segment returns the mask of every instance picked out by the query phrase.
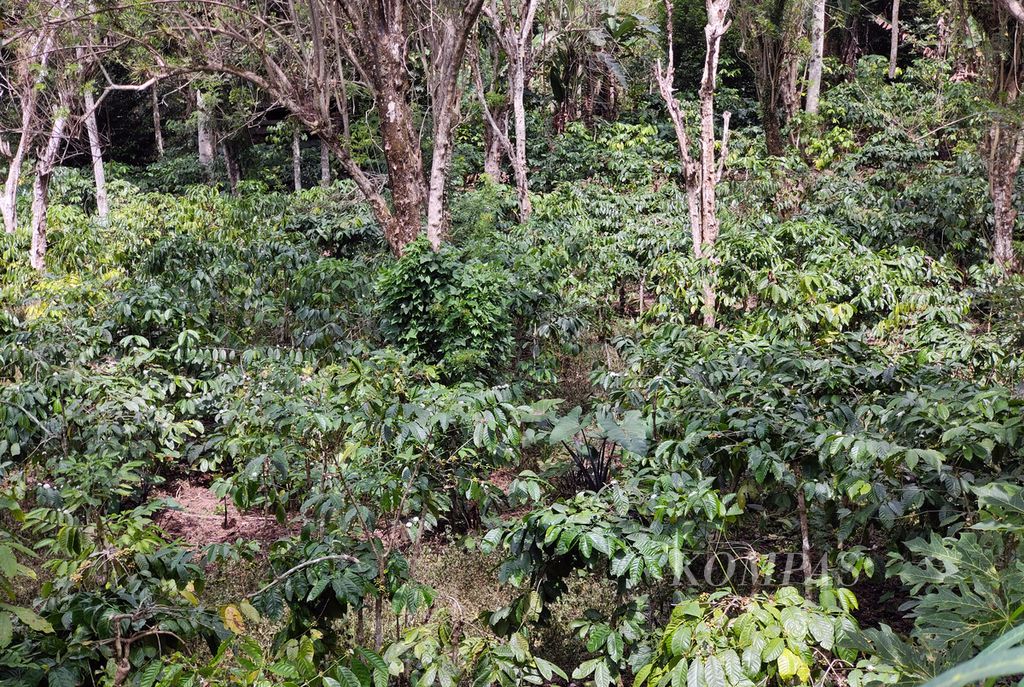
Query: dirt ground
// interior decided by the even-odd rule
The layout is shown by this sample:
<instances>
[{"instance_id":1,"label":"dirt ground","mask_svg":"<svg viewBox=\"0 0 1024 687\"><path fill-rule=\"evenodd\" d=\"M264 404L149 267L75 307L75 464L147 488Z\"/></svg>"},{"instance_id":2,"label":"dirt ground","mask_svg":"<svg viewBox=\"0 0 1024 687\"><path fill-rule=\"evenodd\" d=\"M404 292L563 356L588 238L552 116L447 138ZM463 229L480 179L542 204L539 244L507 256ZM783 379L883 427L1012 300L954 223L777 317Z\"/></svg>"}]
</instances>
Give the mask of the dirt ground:
<instances>
[{"instance_id":1,"label":"dirt ground","mask_svg":"<svg viewBox=\"0 0 1024 687\"><path fill-rule=\"evenodd\" d=\"M178 481L167 485L157 496L172 500L181 509L170 508L159 513L155 519L156 523L167 532L171 538L181 540L192 546L201 547L211 544L233 542L239 539L255 540L267 544L288 534L288 528L278 523L273 516L260 513L241 513L230 500L217 498L206 485L182 481Z\"/></svg>"}]
</instances>

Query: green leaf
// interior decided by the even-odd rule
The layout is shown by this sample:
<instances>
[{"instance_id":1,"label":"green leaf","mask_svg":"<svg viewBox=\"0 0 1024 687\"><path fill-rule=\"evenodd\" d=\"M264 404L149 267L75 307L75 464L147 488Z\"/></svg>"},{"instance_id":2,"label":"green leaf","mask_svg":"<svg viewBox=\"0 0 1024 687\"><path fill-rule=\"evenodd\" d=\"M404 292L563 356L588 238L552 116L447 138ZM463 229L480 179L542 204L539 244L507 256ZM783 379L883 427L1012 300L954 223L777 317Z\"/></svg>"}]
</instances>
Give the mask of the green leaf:
<instances>
[{"instance_id":1,"label":"green leaf","mask_svg":"<svg viewBox=\"0 0 1024 687\"><path fill-rule=\"evenodd\" d=\"M815 613L811 613L808 619L808 627L816 642L824 649L831 651L835 642L835 626L830 618Z\"/></svg>"},{"instance_id":2,"label":"green leaf","mask_svg":"<svg viewBox=\"0 0 1024 687\"><path fill-rule=\"evenodd\" d=\"M4 577L8 579L13 579L17 574L19 566L12 550L8 546L0 544L0 577Z\"/></svg>"},{"instance_id":3,"label":"green leaf","mask_svg":"<svg viewBox=\"0 0 1024 687\"><path fill-rule=\"evenodd\" d=\"M785 643L783 639L779 638L773 638L765 646L762 652L762 660L765 662L770 662L775 660L782 654L785 647Z\"/></svg>"},{"instance_id":4,"label":"green leaf","mask_svg":"<svg viewBox=\"0 0 1024 687\"><path fill-rule=\"evenodd\" d=\"M617 632L611 632L608 636L606 645L610 658L617 663L621 661L623 657L624 644L622 635Z\"/></svg>"},{"instance_id":5,"label":"green leaf","mask_svg":"<svg viewBox=\"0 0 1024 687\"><path fill-rule=\"evenodd\" d=\"M5 610L14 614L23 623L33 630L46 633L52 633L53 629L50 623L29 609L22 607L12 606L5 604L0 604L0 610Z\"/></svg>"},{"instance_id":6,"label":"green leaf","mask_svg":"<svg viewBox=\"0 0 1024 687\"><path fill-rule=\"evenodd\" d=\"M717 656L712 655L707 658L704 667L705 683L707 687L726 687L726 678L724 669L722 664Z\"/></svg>"},{"instance_id":7,"label":"green leaf","mask_svg":"<svg viewBox=\"0 0 1024 687\"><path fill-rule=\"evenodd\" d=\"M802 642L808 631L808 626L806 614L803 608L795 606L789 606L782 609L780 619L784 630L786 634L790 639Z\"/></svg>"},{"instance_id":8,"label":"green leaf","mask_svg":"<svg viewBox=\"0 0 1024 687\"><path fill-rule=\"evenodd\" d=\"M593 676L596 687L608 687L612 684L613 680L609 666L605 660L601 659L595 668Z\"/></svg>"},{"instance_id":9,"label":"green leaf","mask_svg":"<svg viewBox=\"0 0 1024 687\"><path fill-rule=\"evenodd\" d=\"M554 444L558 444L571 439L580 431L581 427L580 423L581 407L576 407L570 413L559 420L552 429L549 438L549 443Z\"/></svg>"},{"instance_id":10,"label":"green leaf","mask_svg":"<svg viewBox=\"0 0 1024 687\"><path fill-rule=\"evenodd\" d=\"M13 633L13 627L10 613L4 611L0 613L0 649L5 648L11 644Z\"/></svg>"},{"instance_id":11,"label":"green leaf","mask_svg":"<svg viewBox=\"0 0 1024 687\"><path fill-rule=\"evenodd\" d=\"M983 653L977 657L948 670L926 683L923 687L962 687L967 684L1013 675L1018 675L1024 673L1024 647L1001 650L987 655Z\"/></svg>"},{"instance_id":12,"label":"green leaf","mask_svg":"<svg viewBox=\"0 0 1024 687\"><path fill-rule=\"evenodd\" d=\"M704 682L704 667L700 658L694 658L689 665L687 676L687 687L705 687Z\"/></svg>"},{"instance_id":13,"label":"green leaf","mask_svg":"<svg viewBox=\"0 0 1024 687\"><path fill-rule=\"evenodd\" d=\"M788 680L798 676L802 682L807 682L810 677L809 668L801 657L794 653L790 649L786 648L777 658L777 664L780 678L784 680Z\"/></svg>"}]
</instances>

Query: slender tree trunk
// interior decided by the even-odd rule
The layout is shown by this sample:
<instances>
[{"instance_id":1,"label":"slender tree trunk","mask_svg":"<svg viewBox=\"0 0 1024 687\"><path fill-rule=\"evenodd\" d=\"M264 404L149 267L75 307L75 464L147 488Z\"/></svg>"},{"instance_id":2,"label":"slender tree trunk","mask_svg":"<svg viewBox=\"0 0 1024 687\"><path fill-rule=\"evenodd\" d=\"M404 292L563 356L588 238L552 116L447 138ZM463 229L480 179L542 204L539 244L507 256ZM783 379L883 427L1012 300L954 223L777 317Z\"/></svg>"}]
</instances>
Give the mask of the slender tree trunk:
<instances>
[{"instance_id":1,"label":"slender tree trunk","mask_svg":"<svg viewBox=\"0 0 1024 687\"><path fill-rule=\"evenodd\" d=\"M224 160L226 173L230 189L232 194L237 193L239 181L241 176L237 158L232 144L225 141L221 145L221 152Z\"/></svg>"},{"instance_id":2,"label":"slender tree trunk","mask_svg":"<svg viewBox=\"0 0 1024 687\"><path fill-rule=\"evenodd\" d=\"M700 188L702 235L705 255L712 252L719 233L716 205L716 189L718 175L715 157L714 96L722 37L729 26L726 17L731 0L707 0L708 24L705 28L706 44L706 57L700 92L700 123L701 137ZM715 276L710 274L704 285L704 325L709 328L715 327L717 306L714 284Z\"/></svg>"},{"instance_id":3,"label":"slender tree trunk","mask_svg":"<svg viewBox=\"0 0 1024 687\"><path fill-rule=\"evenodd\" d=\"M302 190L301 148L301 134L297 128L293 131L292 142L292 160L293 182L294 189L297 193Z\"/></svg>"},{"instance_id":4,"label":"slender tree trunk","mask_svg":"<svg viewBox=\"0 0 1024 687\"><path fill-rule=\"evenodd\" d=\"M374 600L374 645L375 651L380 651L383 645L383 601L382 597L379 593Z\"/></svg>"},{"instance_id":5,"label":"slender tree trunk","mask_svg":"<svg viewBox=\"0 0 1024 687\"><path fill-rule=\"evenodd\" d=\"M809 72L805 105L805 111L810 114L818 113L823 66L825 29L826 23L826 0L814 0L811 29L811 51L808 68Z\"/></svg>"},{"instance_id":6,"label":"slender tree trunk","mask_svg":"<svg viewBox=\"0 0 1024 687\"><path fill-rule=\"evenodd\" d=\"M891 28L890 47L888 77L890 81L896 77L899 43L899 22L900 0L893 0L891 19Z\"/></svg>"},{"instance_id":7,"label":"slender tree trunk","mask_svg":"<svg viewBox=\"0 0 1024 687\"><path fill-rule=\"evenodd\" d=\"M156 83L151 87L151 97L152 115L154 131L154 140L158 155L161 158L164 154L164 142L163 137L158 92Z\"/></svg>"},{"instance_id":8,"label":"slender tree trunk","mask_svg":"<svg viewBox=\"0 0 1024 687\"><path fill-rule=\"evenodd\" d=\"M435 35L435 45L436 55L431 55L432 67L429 71L428 86L433 94L433 139L434 147L430 167L427 198L427 237L433 249L438 250L447 225L445 210L445 190L454 150L452 136L459 118L462 93L459 83L459 77L468 44L469 32L475 25L484 0L468 0L459 19L445 24Z\"/></svg>"},{"instance_id":9,"label":"slender tree trunk","mask_svg":"<svg viewBox=\"0 0 1024 687\"><path fill-rule=\"evenodd\" d=\"M197 90L196 95L198 112L197 125L197 141L199 162L209 176L211 174L215 158L215 138L212 118L206 98L201 90Z\"/></svg>"},{"instance_id":10,"label":"slender tree trunk","mask_svg":"<svg viewBox=\"0 0 1024 687\"><path fill-rule=\"evenodd\" d=\"M502 167L502 163L505 156L505 150L501 137L508 137L508 108L503 106L493 112L493 120L497 128L489 123L485 126L484 141L484 172L495 182L503 184L506 180L506 176Z\"/></svg>"},{"instance_id":11,"label":"slender tree trunk","mask_svg":"<svg viewBox=\"0 0 1024 687\"><path fill-rule=\"evenodd\" d=\"M798 471L797 499L798 513L801 537L801 568L804 579L805 596L811 599L815 598L813 583L813 565L809 531L808 512L803 488L801 483L800 472Z\"/></svg>"},{"instance_id":12,"label":"slender tree trunk","mask_svg":"<svg viewBox=\"0 0 1024 687\"><path fill-rule=\"evenodd\" d=\"M533 209L529 195L529 180L526 141L527 132L525 102L526 63L525 46L520 45L518 54L514 56L514 64L512 68L512 90L511 94L515 137L515 147L511 162L516 185L520 222L524 224L529 221Z\"/></svg>"},{"instance_id":13,"label":"slender tree trunk","mask_svg":"<svg viewBox=\"0 0 1024 687\"><path fill-rule=\"evenodd\" d=\"M687 196L694 255L698 260L708 258L712 260L712 266L702 288L704 304L704 325L710 328L716 325L717 298L714 284L713 249L719 233L716 206L716 186L723 172L728 136L729 112L723 115L722 164L715 164L714 96L722 37L729 26L727 18L731 0L706 0L707 22L705 29L706 49L704 66L699 95L700 128L699 155L695 160L689 150L689 141L681 108L673 92L674 61L671 0L665 0L668 53L668 60L664 72L658 64L655 75L659 90L672 120L683 170L683 178Z\"/></svg>"},{"instance_id":14,"label":"slender tree trunk","mask_svg":"<svg viewBox=\"0 0 1024 687\"><path fill-rule=\"evenodd\" d=\"M1006 271L1016 270L1018 263L1013 244L1013 234L1017 217L1017 211L1013 201L1016 178L1024 155L1024 131L1018 126L997 120L990 125L986 141L988 161L988 176L994 211L993 260Z\"/></svg>"},{"instance_id":15,"label":"slender tree trunk","mask_svg":"<svg viewBox=\"0 0 1024 687\"><path fill-rule=\"evenodd\" d=\"M21 111L21 118L18 142L8 166L8 171L0 203L0 212L7 233L14 233L17 225L17 197L21 179L21 171L25 158L33 140L33 131L38 117L39 97L40 88L47 72L46 68L51 57L54 38L53 31L43 29L35 38L28 53L29 63L38 65L39 69L35 76L19 82L18 86Z\"/></svg>"},{"instance_id":16,"label":"slender tree trunk","mask_svg":"<svg viewBox=\"0 0 1024 687\"><path fill-rule=\"evenodd\" d=\"M38 271L44 270L47 247L47 219L49 183L62 145L67 124L66 99L62 98L46 144L37 162L36 177L33 184L32 217L31 225L32 235L30 254L30 265Z\"/></svg>"},{"instance_id":17,"label":"slender tree trunk","mask_svg":"<svg viewBox=\"0 0 1024 687\"><path fill-rule=\"evenodd\" d=\"M446 225L444 199L446 182L453 152L451 133L452 124L450 115L443 112L436 113L435 138L428 186L427 209L427 239L435 251L439 250Z\"/></svg>"},{"instance_id":18,"label":"slender tree trunk","mask_svg":"<svg viewBox=\"0 0 1024 687\"><path fill-rule=\"evenodd\" d=\"M109 216L109 211L104 162L96 115L95 98L91 90L87 88L84 95L84 103L86 111L85 124L89 143L95 182L97 214L100 219L105 222Z\"/></svg>"},{"instance_id":19,"label":"slender tree trunk","mask_svg":"<svg viewBox=\"0 0 1024 687\"><path fill-rule=\"evenodd\" d=\"M320 143L320 182L321 186L326 187L331 185L332 180L329 149L325 141L321 138Z\"/></svg>"},{"instance_id":20,"label":"slender tree trunk","mask_svg":"<svg viewBox=\"0 0 1024 687\"><path fill-rule=\"evenodd\" d=\"M10 160L8 171L0 203L0 213L3 217L4 226L7 233L12 233L16 230L17 222L17 198L21 175L21 170L31 137L29 133L34 118L32 113L26 109L22 116L22 127L17 146Z\"/></svg>"}]
</instances>

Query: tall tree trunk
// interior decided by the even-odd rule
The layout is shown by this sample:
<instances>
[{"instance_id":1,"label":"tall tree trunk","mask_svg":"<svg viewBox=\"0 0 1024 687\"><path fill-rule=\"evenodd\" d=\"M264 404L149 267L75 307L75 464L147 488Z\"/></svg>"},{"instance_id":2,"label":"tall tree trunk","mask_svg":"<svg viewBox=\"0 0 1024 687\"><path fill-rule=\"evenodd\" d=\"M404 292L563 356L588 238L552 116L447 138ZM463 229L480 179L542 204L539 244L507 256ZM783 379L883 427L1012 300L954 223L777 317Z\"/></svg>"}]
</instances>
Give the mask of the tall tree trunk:
<instances>
[{"instance_id":1,"label":"tall tree trunk","mask_svg":"<svg viewBox=\"0 0 1024 687\"><path fill-rule=\"evenodd\" d=\"M520 220L524 224L529 221L532 211L532 206L529 194L529 180L526 144L527 133L525 103L524 99L527 67L526 58L526 46L521 43L517 48L518 52L514 57L512 68L511 94L515 140L514 155L510 156L516 186Z\"/></svg>"},{"instance_id":2,"label":"tall tree trunk","mask_svg":"<svg viewBox=\"0 0 1024 687\"><path fill-rule=\"evenodd\" d=\"M197 141L199 162L208 175L212 175L212 169L215 159L215 137L212 116L205 96L202 91L197 89L196 98L198 111L197 124Z\"/></svg>"},{"instance_id":3,"label":"tall tree trunk","mask_svg":"<svg viewBox=\"0 0 1024 687\"><path fill-rule=\"evenodd\" d=\"M36 175L33 186L32 211L32 236L30 254L30 265L40 272L45 268L45 257L47 249L47 219L49 183L62 145L67 124L67 100L62 97L46 145L37 161Z\"/></svg>"},{"instance_id":4,"label":"tall tree trunk","mask_svg":"<svg viewBox=\"0 0 1024 687\"><path fill-rule=\"evenodd\" d=\"M3 217L4 226L7 233L12 233L16 230L17 222L17 198L21 175L21 170L31 138L30 129L33 125L35 104L30 110L24 107L22 115L22 127L17 146L10 160L6 179L0 203L0 213Z\"/></svg>"},{"instance_id":5,"label":"tall tree trunk","mask_svg":"<svg viewBox=\"0 0 1024 687\"><path fill-rule=\"evenodd\" d=\"M1021 165L1024 148L1024 131L1020 126L996 120L990 126L986 141L989 185L994 207L994 223L993 260L1006 271L1011 271L1017 268L1017 258L1013 244L1013 236L1017 215L1017 211L1013 201L1016 178Z\"/></svg>"},{"instance_id":6,"label":"tall tree trunk","mask_svg":"<svg viewBox=\"0 0 1024 687\"><path fill-rule=\"evenodd\" d=\"M761 98L762 122L762 128L764 133L766 150L769 155L774 156L782 156L785 152L785 144L782 133L782 124L778 110L768 96Z\"/></svg>"},{"instance_id":7,"label":"tall tree trunk","mask_svg":"<svg viewBox=\"0 0 1024 687\"><path fill-rule=\"evenodd\" d=\"M444 197L445 188L453 152L451 136L452 123L449 114L443 112L436 114L435 138L428 185L426 237L435 251L439 251L446 225Z\"/></svg>"},{"instance_id":8,"label":"tall tree trunk","mask_svg":"<svg viewBox=\"0 0 1024 687\"><path fill-rule=\"evenodd\" d=\"M809 60L807 90L805 104L805 111L810 114L818 113L823 68L824 46L826 19L826 0L814 0L811 29L811 52Z\"/></svg>"},{"instance_id":9,"label":"tall tree trunk","mask_svg":"<svg viewBox=\"0 0 1024 687\"><path fill-rule=\"evenodd\" d=\"M428 71L428 85L433 95L433 152L431 160L427 192L427 237L434 251L438 250L447 225L445 210L445 190L454 150L452 137L459 118L462 93L459 83L459 78L468 43L470 31L475 24L484 0L470 0L465 3L460 16L442 22L435 28L431 57L431 67Z\"/></svg>"},{"instance_id":10,"label":"tall tree trunk","mask_svg":"<svg viewBox=\"0 0 1024 687\"><path fill-rule=\"evenodd\" d=\"M21 179L21 172L24 161L33 140L33 132L38 116L40 87L47 72L46 68L51 56L54 37L52 31L44 30L37 35L28 52L27 64L38 64L39 69L34 76L26 76L18 85L21 110L21 118L18 142L10 159L2 195L0 199L0 212L7 233L14 233L17 225L17 197Z\"/></svg>"},{"instance_id":11,"label":"tall tree trunk","mask_svg":"<svg viewBox=\"0 0 1024 687\"><path fill-rule=\"evenodd\" d=\"M893 80L896 75L899 44L899 22L900 0L893 0L891 19L891 26L890 47L888 76L889 80Z\"/></svg>"},{"instance_id":12,"label":"tall tree trunk","mask_svg":"<svg viewBox=\"0 0 1024 687\"><path fill-rule=\"evenodd\" d=\"M719 233L716 206L716 186L724 170L724 161L727 151L729 113L723 114L722 160L716 165L714 118L714 97L722 37L730 24L726 19L732 0L706 0L707 22L705 27L706 53L699 95L700 130L699 155L695 160L689 150L689 141L681 108L673 92L674 61L671 0L665 0L668 53L667 65L664 71L657 65L655 76L659 89L672 121L683 169L683 177L687 196L694 255L698 260L707 259L712 263L702 288L704 304L703 322L706 327L713 327L716 323L717 296L714 286L714 264L713 249Z\"/></svg>"},{"instance_id":13,"label":"tall tree trunk","mask_svg":"<svg viewBox=\"0 0 1024 687\"><path fill-rule=\"evenodd\" d=\"M227 141L221 143L221 150L225 165L225 169L230 189L232 194L236 194L241 175L238 162L233 145Z\"/></svg>"},{"instance_id":14,"label":"tall tree trunk","mask_svg":"<svg viewBox=\"0 0 1024 687\"><path fill-rule=\"evenodd\" d=\"M412 111L407 102L393 91L382 100L387 104L381 126L381 135L388 172L389 184L393 200L393 224L388 234L388 241L396 255L401 255L406 245L416 238L420 231L423 214L426 206L426 190L424 181L422 156L417 135L413 127Z\"/></svg>"},{"instance_id":15,"label":"tall tree trunk","mask_svg":"<svg viewBox=\"0 0 1024 687\"><path fill-rule=\"evenodd\" d=\"M162 127L158 91L158 87L155 83L151 89L151 98L152 116L154 131L154 140L158 155L158 157L163 157L164 153L164 142L162 132Z\"/></svg>"},{"instance_id":16,"label":"tall tree trunk","mask_svg":"<svg viewBox=\"0 0 1024 687\"><path fill-rule=\"evenodd\" d=\"M97 121L95 97L91 89L87 88L84 95L84 103L86 112L85 119L85 126L88 138L95 182L97 214L101 221L108 221L109 211L104 162Z\"/></svg>"},{"instance_id":17,"label":"tall tree trunk","mask_svg":"<svg viewBox=\"0 0 1024 687\"><path fill-rule=\"evenodd\" d=\"M321 186L326 187L331 185L332 180L329 149L325 141L320 138L320 182Z\"/></svg>"},{"instance_id":18,"label":"tall tree trunk","mask_svg":"<svg viewBox=\"0 0 1024 687\"><path fill-rule=\"evenodd\" d=\"M715 158L714 98L722 36L728 28L727 14L730 6L730 0L706 0L708 23L705 28L706 46L706 57L699 94L700 104L701 155L700 182L702 235L705 255L712 252L719 233L716 205L716 187L719 176ZM711 273L704 285L704 325L710 328L716 325L716 294L714 286L715 277Z\"/></svg>"},{"instance_id":19,"label":"tall tree trunk","mask_svg":"<svg viewBox=\"0 0 1024 687\"><path fill-rule=\"evenodd\" d=\"M426 188L423 172L423 161L413 114L408 98L410 89L406 64L407 43L399 27L382 27L379 34L384 46L380 59L373 62L371 77L375 83L376 101L381 117L380 131L393 201L389 227L384 228L390 247L396 255L401 255L408 244L419 234L423 215L426 209Z\"/></svg>"},{"instance_id":20,"label":"tall tree trunk","mask_svg":"<svg viewBox=\"0 0 1024 687\"><path fill-rule=\"evenodd\" d=\"M503 105L495 108L492 114L494 126L488 120L484 133L484 171L494 182L503 183L507 180L502 166L502 162L505 157L505 148L501 138L507 138L509 118L507 106Z\"/></svg>"},{"instance_id":21,"label":"tall tree trunk","mask_svg":"<svg viewBox=\"0 0 1024 687\"><path fill-rule=\"evenodd\" d=\"M292 160L293 182L294 191L298 192L302 190L301 148L301 134L297 128L293 131L292 142Z\"/></svg>"}]
</instances>

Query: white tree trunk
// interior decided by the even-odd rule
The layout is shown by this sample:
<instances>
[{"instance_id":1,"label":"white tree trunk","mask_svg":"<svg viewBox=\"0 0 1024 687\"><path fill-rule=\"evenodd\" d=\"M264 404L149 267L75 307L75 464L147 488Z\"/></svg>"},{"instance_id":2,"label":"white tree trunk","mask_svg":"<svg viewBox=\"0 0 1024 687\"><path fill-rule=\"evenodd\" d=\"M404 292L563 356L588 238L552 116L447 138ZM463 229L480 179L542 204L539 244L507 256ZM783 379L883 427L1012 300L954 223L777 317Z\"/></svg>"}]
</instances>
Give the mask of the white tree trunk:
<instances>
[{"instance_id":1,"label":"white tree trunk","mask_svg":"<svg viewBox=\"0 0 1024 687\"><path fill-rule=\"evenodd\" d=\"M12 233L16 230L17 222L17 196L21 175L21 170L30 138L29 127L32 126L33 114L26 109L22 116L22 128L17 146L10 160L8 171L0 203L0 213L3 217L4 226L7 233Z\"/></svg>"},{"instance_id":2,"label":"white tree trunk","mask_svg":"<svg viewBox=\"0 0 1024 687\"><path fill-rule=\"evenodd\" d=\"M706 48L703 72L699 94L700 133L698 158L694 158L689 149L689 140L681 108L675 97L673 87L674 67L671 0L665 0L668 52L667 64L663 72L660 63L656 66L655 77L675 130L687 197L694 255L698 260L710 258L719 233L716 206L716 186L723 173L728 137L729 112L723 115L722 163L716 165L714 119L714 100L721 41L729 25L727 18L731 0L706 0L707 22L705 29ZM716 294L713 274L706 279L703 288L705 326L712 327L716 324Z\"/></svg>"},{"instance_id":3,"label":"white tree trunk","mask_svg":"<svg viewBox=\"0 0 1024 687\"><path fill-rule=\"evenodd\" d=\"M37 162L36 175L33 186L32 213L32 237L30 253L30 265L40 272L45 268L45 256L47 248L47 226L48 190L51 176L59 154L67 124L66 104L62 102L60 109L56 114L46 146Z\"/></svg>"},{"instance_id":4,"label":"white tree trunk","mask_svg":"<svg viewBox=\"0 0 1024 687\"><path fill-rule=\"evenodd\" d=\"M39 70L34 79L18 84L21 112L21 123L17 145L9 162L7 175L0 203L0 212L7 233L14 233L17 225L17 196L21 178L21 168L33 139L33 131L38 119L38 97L42 81L45 77L53 43L53 32L44 30L37 37L28 53L29 63L38 63Z\"/></svg>"},{"instance_id":5,"label":"white tree trunk","mask_svg":"<svg viewBox=\"0 0 1024 687\"><path fill-rule=\"evenodd\" d=\"M198 113L197 124L197 139L199 163L209 174L212 169L215 159L215 140L212 117L203 92L197 89L196 93Z\"/></svg>"},{"instance_id":6,"label":"white tree trunk","mask_svg":"<svg viewBox=\"0 0 1024 687\"><path fill-rule=\"evenodd\" d=\"M164 155L164 142L162 132L162 127L159 102L159 98L156 84L153 84L151 91L152 115L154 130L154 140L159 158Z\"/></svg>"},{"instance_id":7,"label":"white tree trunk","mask_svg":"<svg viewBox=\"0 0 1024 687\"><path fill-rule=\"evenodd\" d=\"M292 142L292 160L293 180L294 190L297 192L302 190L301 149L301 135L297 127L293 133Z\"/></svg>"},{"instance_id":8,"label":"white tree trunk","mask_svg":"<svg viewBox=\"0 0 1024 687\"><path fill-rule=\"evenodd\" d=\"M451 138L451 110L439 112L435 124L435 139L428 184L427 207L427 238L435 252L440 249L445 227L444 200L445 188L453 150Z\"/></svg>"},{"instance_id":9,"label":"white tree trunk","mask_svg":"<svg viewBox=\"0 0 1024 687\"><path fill-rule=\"evenodd\" d=\"M510 155L517 192L520 220L524 224L529 221L532 211L532 206L529 195L529 183L528 164L526 146L526 114L524 96L527 67L526 63L525 46L519 45L519 53L513 57L512 74L512 101L515 142L514 154Z\"/></svg>"},{"instance_id":10,"label":"white tree trunk","mask_svg":"<svg viewBox=\"0 0 1024 687\"><path fill-rule=\"evenodd\" d=\"M84 102L86 111L85 126L88 137L95 181L97 214L101 221L107 221L109 214L109 209L103 155L97 122L95 98L91 90L87 88L84 95Z\"/></svg>"},{"instance_id":11,"label":"white tree trunk","mask_svg":"<svg viewBox=\"0 0 1024 687\"><path fill-rule=\"evenodd\" d=\"M896 75L899 44L899 22L900 0L893 0L892 8L891 23L890 50L888 76L889 80L893 80Z\"/></svg>"},{"instance_id":12,"label":"white tree trunk","mask_svg":"<svg viewBox=\"0 0 1024 687\"><path fill-rule=\"evenodd\" d=\"M507 136L502 137L506 145L516 187L520 221L527 223L533 210L529 195L529 176L526 146L526 114L524 96L529 73L534 23L540 0L527 0L526 4L520 4L519 16L512 17L514 4L505 3L504 10L500 12L495 1L482 10L490 22L508 59L510 86L509 90L514 131L514 142L507 142ZM492 126L496 128L495 118L491 117Z\"/></svg>"},{"instance_id":13,"label":"white tree trunk","mask_svg":"<svg viewBox=\"0 0 1024 687\"><path fill-rule=\"evenodd\" d=\"M325 141L321 138L320 143L320 155L321 173L320 180L321 186L326 187L330 186L332 180L329 149Z\"/></svg>"},{"instance_id":14,"label":"white tree trunk","mask_svg":"<svg viewBox=\"0 0 1024 687\"><path fill-rule=\"evenodd\" d=\"M825 28L826 20L826 0L814 0L811 30L811 53L809 58L808 79L805 107L807 113L814 114L818 113L823 66Z\"/></svg>"}]
</instances>

